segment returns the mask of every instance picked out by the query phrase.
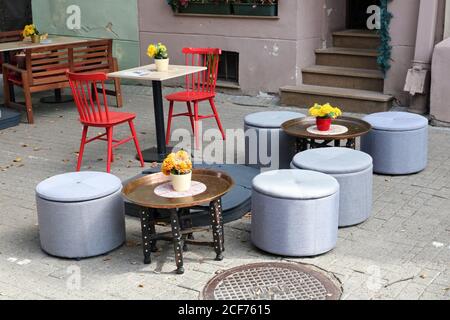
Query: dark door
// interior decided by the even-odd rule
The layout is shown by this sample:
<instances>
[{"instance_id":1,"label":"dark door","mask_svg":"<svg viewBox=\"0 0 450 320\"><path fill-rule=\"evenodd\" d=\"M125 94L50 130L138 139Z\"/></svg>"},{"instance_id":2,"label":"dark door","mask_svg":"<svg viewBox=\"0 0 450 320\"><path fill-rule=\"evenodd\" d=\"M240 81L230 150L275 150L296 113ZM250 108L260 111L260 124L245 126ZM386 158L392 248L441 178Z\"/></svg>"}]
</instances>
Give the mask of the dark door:
<instances>
[{"instance_id":1,"label":"dark door","mask_svg":"<svg viewBox=\"0 0 450 320\"><path fill-rule=\"evenodd\" d=\"M32 20L31 9L31 0L0 0L0 32L6 31L21 30L26 24L30 24Z\"/></svg>"},{"instance_id":2,"label":"dark door","mask_svg":"<svg viewBox=\"0 0 450 320\"><path fill-rule=\"evenodd\" d=\"M367 20L371 14L367 14L367 8L372 5L380 5L380 0L348 0L348 7L347 24L349 29L367 29Z\"/></svg>"}]
</instances>

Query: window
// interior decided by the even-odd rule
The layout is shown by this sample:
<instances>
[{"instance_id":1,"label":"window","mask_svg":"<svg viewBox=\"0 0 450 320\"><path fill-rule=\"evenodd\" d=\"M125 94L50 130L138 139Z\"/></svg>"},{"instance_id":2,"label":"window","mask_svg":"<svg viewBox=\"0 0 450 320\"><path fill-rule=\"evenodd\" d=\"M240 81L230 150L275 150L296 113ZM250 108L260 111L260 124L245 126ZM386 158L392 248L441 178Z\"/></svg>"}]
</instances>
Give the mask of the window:
<instances>
[{"instance_id":1,"label":"window","mask_svg":"<svg viewBox=\"0 0 450 320\"><path fill-rule=\"evenodd\" d=\"M235 52L227 51L222 51L222 55L220 57L218 71L218 80L237 83L239 82L239 53Z\"/></svg>"}]
</instances>

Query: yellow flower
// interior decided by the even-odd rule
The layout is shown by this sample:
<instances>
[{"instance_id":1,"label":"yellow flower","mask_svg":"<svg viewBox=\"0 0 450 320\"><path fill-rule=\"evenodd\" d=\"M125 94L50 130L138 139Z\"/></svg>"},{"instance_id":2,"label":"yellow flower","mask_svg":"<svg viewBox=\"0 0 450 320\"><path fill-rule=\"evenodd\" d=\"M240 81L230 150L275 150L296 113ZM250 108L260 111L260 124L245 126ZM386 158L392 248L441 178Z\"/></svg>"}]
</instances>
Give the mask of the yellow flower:
<instances>
[{"instance_id":1,"label":"yellow flower","mask_svg":"<svg viewBox=\"0 0 450 320\"><path fill-rule=\"evenodd\" d=\"M148 47L147 51L147 55L151 58L154 58L155 57L157 53L157 49L155 45L151 44Z\"/></svg>"},{"instance_id":2,"label":"yellow flower","mask_svg":"<svg viewBox=\"0 0 450 320\"><path fill-rule=\"evenodd\" d=\"M329 118L336 118L342 115L342 113L340 109L336 107L334 107L329 103L323 104L325 105L320 105L316 103L314 106L309 109L309 114L314 117Z\"/></svg>"},{"instance_id":3,"label":"yellow flower","mask_svg":"<svg viewBox=\"0 0 450 320\"><path fill-rule=\"evenodd\" d=\"M161 172L165 175L170 175L172 172L176 174L186 174L192 171L192 163L189 155L185 150L181 150L176 153L169 154L163 162L161 169Z\"/></svg>"}]
</instances>

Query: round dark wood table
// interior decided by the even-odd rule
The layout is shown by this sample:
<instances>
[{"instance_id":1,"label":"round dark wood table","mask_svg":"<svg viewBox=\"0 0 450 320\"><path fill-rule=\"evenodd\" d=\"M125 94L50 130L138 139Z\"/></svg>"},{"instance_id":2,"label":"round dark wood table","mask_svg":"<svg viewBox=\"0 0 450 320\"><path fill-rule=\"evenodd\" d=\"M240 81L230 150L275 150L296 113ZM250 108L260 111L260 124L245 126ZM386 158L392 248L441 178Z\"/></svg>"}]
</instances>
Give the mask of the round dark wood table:
<instances>
[{"instance_id":1,"label":"round dark wood table","mask_svg":"<svg viewBox=\"0 0 450 320\"><path fill-rule=\"evenodd\" d=\"M167 198L159 196L154 192L157 187L170 181L170 177L166 176L161 173L152 174L129 182L123 189L123 196L129 201L146 209L141 212L141 223L144 259L145 264L151 264L151 252L156 252L156 242L160 240L173 242L177 270L178 274L184 274L183 259L183 250L186 251L189 244L214 247L217 261L221 261L223 257L224 245L224 235L221 198L232 189L234 183L231 177L224 172L202 169L193 169L192 180L205 184L207 190L198 195L181 198ZM190 211L201 208L204 204L209 204L209 210L212 224L207 228L192 228L192 216L197 213ZM155 229L157 210L167 210L170 216L171 232L157 234ZM192 235L197 232L212 230L213 236L213 242L206 242L196 241Z\"/></svg>"},{"instance_id":2,"label":"round dark wood table","mask_svg":"<svg viewBox=\"0 0 450 320\"><path fill-rule=\"evenodd\" d=\"M357 118L349 117L342 117L333 120L333 124L346 127L348 130L345 134L329 135L322 135L309 132L308 128L315 125L315 117L308 117L304 118L295 119L285 122L282 126L283 131L288 135L296 138L296 151L299 152L310 149L333 146L337 147L346 146L344 147L355 149L356 147L356 138L360 137L368 133L373 127L367 122Z\"/></svg>"}]
</instances>

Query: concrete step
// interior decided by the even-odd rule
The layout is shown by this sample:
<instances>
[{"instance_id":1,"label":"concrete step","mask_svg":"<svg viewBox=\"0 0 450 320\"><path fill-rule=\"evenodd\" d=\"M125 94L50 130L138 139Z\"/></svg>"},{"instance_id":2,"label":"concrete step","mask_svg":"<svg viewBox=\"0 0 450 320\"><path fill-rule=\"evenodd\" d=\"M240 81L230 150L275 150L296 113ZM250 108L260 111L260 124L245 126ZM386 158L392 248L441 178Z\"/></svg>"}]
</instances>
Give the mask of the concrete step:
<instances>
[{"instance_id":1,"label":"concrete step","mask_svg":"<svg viewBox=\"0 0 450 320\"><path fill-rule=\"evenodd\" d=\"M367 30L354 30L350 29L333 33L333 45L336 47L352 48L363 49L378 49L381 43L380 36L375 32Z\"/></svg>"},{"instance_id":2,"label":"concrete step","mask_svg":"<svg viewBox=\"0 0 450 320\"><path fill-rule=\"evenodd\" d=\"M344 88L307 85L301 85L297 86L287 86L280 88L281 98L281 103L285 105L296 106L303 108L307 108L317 103L323 104L327 102L339 107L345 112L368 113L382 112L389 110L392 106L394 98L392 96L365 90L348 89Z\"/></svg>"},{"instance_id":3,"label":"concrete step","mask_svg":"<svg viewBox=\"0 0 450 320\"><path fill-rule=\"evenodd\" d=\"M383 92L384 88L384 78L382 72L378 70L339 67L329 66L315 65L302 69L303 79L303 84L312 85L336 87L354 89L367 90L379 92Z\"/></svg>"},{"instance_id":4,"label":"concrete step","mask_svg":"<svg viewBox=\"0 0 450 320\"><path fill-rule=\"evenodd\" d=\"M316 51L316 64L319 65L356 68L371 69L376 70L379 68L377 62L378 53L377 50L367 49L344 48L334 47L330 47L332 48L318 49Z\"/></svg>"}]
</instances>

